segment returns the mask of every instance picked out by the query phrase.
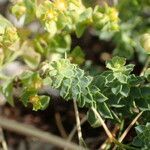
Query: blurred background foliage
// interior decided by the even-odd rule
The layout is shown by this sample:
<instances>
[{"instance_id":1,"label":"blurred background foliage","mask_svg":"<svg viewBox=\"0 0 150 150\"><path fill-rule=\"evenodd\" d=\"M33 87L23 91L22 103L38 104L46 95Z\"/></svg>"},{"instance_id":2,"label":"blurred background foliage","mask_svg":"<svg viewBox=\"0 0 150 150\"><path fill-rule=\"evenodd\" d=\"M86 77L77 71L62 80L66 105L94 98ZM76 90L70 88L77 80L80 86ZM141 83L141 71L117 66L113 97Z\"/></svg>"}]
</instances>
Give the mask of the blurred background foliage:
<instances>
[{"instance_id":1,"label":"blurred background foliage","mask_svg":"<svg viewBox=\"0 0 150 150\"><path fill-rule=\"evenodd\" d=\"M142 0L144 1L136 0L129 1L123 0L93 0L95 1L87 0L83 0L83 2L87 8L93 6L93 10L96 5L104 6L107 2L111 6L115 6L119 14L119 29L113 22L116 10L100 9L95 8L95 14L93 11L93 20L96 20L91 24L90 17L91 19L91 12L90 8L85 10L84 6L78 2L79 3L78 7L75 3L68 8L73 10L73 14L67 14L63 9L65 8L57 8L61 9L58 16L56 11L48 12L46 7L42 4L41 6L42 1L38 0L38 6L35 6L35 1L22 1L12 0L10 4L8 1L1 1L2 4L1 9L8 8L1 12L16 26L18 35L20 38L19 43L15 48L14 44L13 47L17 53L15 56L10 52L5 55L1 47L1 53L0 60L1 64L6 63L8 59L12 61L19 57L22 57L24 61L29 67L33 68L37 68L39 63L44 60L53 60L61 58L59 57L64 57L64 53L68 53L71 60L77 64L81 64L86 61L83 59L90 59L94 62L102 63L113 55L123 56L130 60L135 60L141 63L145 62L147 56L144 50L139 41L142 34L150 32L149 25L150 27L150 17L149 10L150 5L148 0ZM104 17L112 21L112 24L107 23L106 19L103 21L98 14L99 12L107 14L111 18ZM43 13L45 13L45 17L54 17L53 19L58 21L45 22L43 17ZM29 50L33 54L29 56L25 49L29 46ZM79 50L76 50L75 46L80 46L83 52L79 52ZM74 49L75 48L74 52L70 55L70 50ZM48 7L53 11L53 6L49 5ZM104 25L105 25L105 28L96 28ZM77 60L75 53L79 54ZM80 17L79 21L76 21L76 18ZM37 57L36 61L33 61L34 57ZM80 16L81 12L85 12L86 16L84 13ZM84 28L88 25L90 26L86 29ZM37 11L35 7L38 7L38 11ZM81 8L79 13L77 10ZM97 23L99 19L101 23ZM74 20L69 19L74 17ZM73 23L77 24L74 27ZM41 25L44 25L44 30ZM39 18L40 22L36 20ZM76 35L73 34L75 30ZM50 24L51 28L48 28ZM93 26L95 28L90 28ZM5 57L7 54L7 58ZM46 30L47 32L43 31ZM97 36L99 39L98 41Z\"/></svg>"},{"instance_id":2,"label":"blurred background foliage","mask_svg":"<svg viewBox=\"0 0 150 150\"><path fill-rule=\"evenodd\" d=\"M98 32L95 33L100 37L100 39L108 40L112 40L115 45L115 47L113 51L113 54L116 55L123 56L129 59L134 59L137 54L138 56L139 61L144 62L145 60L146 55L145 55L142 47L140 46L139 41L141 35L145 33L149 33L150 31L150 16L149 12L150 8L150 2L147 0L139 1L141 0L134 0L130 1L124 0L118 0L118 4L116 6L119 12L120 24L120 28L119 32L113 33L111 34L107 32L100 33Z\"/></svg>"}]
</instances>

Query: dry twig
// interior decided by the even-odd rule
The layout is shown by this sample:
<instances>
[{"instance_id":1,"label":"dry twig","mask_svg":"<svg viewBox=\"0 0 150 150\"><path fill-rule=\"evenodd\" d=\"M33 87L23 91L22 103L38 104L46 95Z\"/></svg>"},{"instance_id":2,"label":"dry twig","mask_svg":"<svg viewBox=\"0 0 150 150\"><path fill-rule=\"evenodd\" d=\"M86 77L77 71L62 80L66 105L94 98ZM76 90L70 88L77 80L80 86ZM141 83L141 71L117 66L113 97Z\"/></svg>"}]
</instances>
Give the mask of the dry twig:
<instances>
[{"instance_id":1,"label":"dry twig","mask_svg":"<svg viewBox=\"0 0 150 150\"><path fill-rule=\"evenodd\" d=\"M60 113L56 112L55 115L56 124L60 133L62 137L66 139L67 138L67 134L62 123L62 122L61 118Z\"/></svg>"},{"instance_id":2,"label":"dry twig","mask_svg":"<svg viewBox=\"0 0 150 150\"><path fill-rule=\"evenodd\" d=\"M81 125L79 115L78 109L77 105L76 100L73 100L75 113L76 121L76 123L78 134L79 143L81 144L82 138L83 140L82 136Z\"/></svg>"},{"instance_id":3,"label":"dry twig","mask_svg":"<svg viewBox=\"0 0 150 150\"><path fill-rule=\"evenodd\" d=\"M76 124L70 133L68 139L68 141L71 141L76 132L77 128ZM83 123L84 124L87 120L87 116L84 116L82 119L80 125L81 123L81 127Z\"/></svg>"},{"instance_id":4,"label":"dry twig","mask_svg":"<svg viewBox=\"0 0 150 150\"><path fill-rule=\"evenodd\" d=\"M141 116L143 112L140 112L133 120L127 128L120 137L118 141L120 142L124 141L123 140L126 136L130 130L139 118Z\"/></svg>"},{"instance_id":5,"label":"dry twig","mask_svg":"<svg viewBox=\"0 0 150 150\"><path fill-rule=\"evenodd\" d=\"M8 150L6 141L5 140L2 128L0 126L0 144L2 145L2 149L4 150Z\"/></svg>"},{"instance_id":6,"label":"dry twig","mask_svg":"<svg viewBox=\"0 0 150 150\"><path fill-rule=\"evenodd\" d=\"M20 134L28 136L37 138L45 142L47 142L51 144L55 145L62 148L67 147L68 149L75 150L82 150L86 149L73 143L67 141L54 135L40 130L32 126L21 124L23 123L18 123L18 122L7 119L0 116L0 126L4 128L5 129L16 132Z\"/></svg>"}]
</instances>

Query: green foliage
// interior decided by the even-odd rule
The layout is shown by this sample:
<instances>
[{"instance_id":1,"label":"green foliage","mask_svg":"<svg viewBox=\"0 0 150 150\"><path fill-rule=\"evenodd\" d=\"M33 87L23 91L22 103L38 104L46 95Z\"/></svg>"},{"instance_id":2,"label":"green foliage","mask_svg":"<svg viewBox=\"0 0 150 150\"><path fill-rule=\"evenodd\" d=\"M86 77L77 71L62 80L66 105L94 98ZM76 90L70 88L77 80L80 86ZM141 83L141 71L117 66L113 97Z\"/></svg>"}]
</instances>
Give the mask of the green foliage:
<instances>
[{"instance_id":1,"label":"green foliage","mask_svg":"<svg viewBox=\"0 0 150 150\"><path fill-rule=\"evenodd\" d=\"M141 37L141 34L149 33L149 24L150 26L149 12L150 6L149 1L145 0L142 1L138 0L134 0L130 1L126 0L122 0L118 2L117 6L116 6L119 13L120 22L119 31L114 33L115 32L111 32L111 35L109 31L99 32L99 30L96 34L102 39L108 40L112 40L116 46L115 47L112 54L120 56L125 57L128 59L131 59L138 53L139 58L141 62L145 61L146 54L145 53L143 49L140 45L141 44L137 44L139 41L139 39L144 39L139 37Z\"/></svg>"},{"instance_id":2,"label":"green foliage","mask_svg":"<svg viewBox=\"0 0 150 150\"><path fill-rule=\"evenodd\" d=\"M122 116L126 114L135 114L134 110L138 108L142 110L149 110L149 87L145 86L141 86L144 82L144 77L134 76L136 75L130 73L133 69L134 65L130 64L129 65L125 65L126 62L124 58L119 57L115 57L106 63L107 68L112 69L102 73L95 78L94 79L90 76L86 75L84 71L80 69L77 65L73 64L72 65L68 59L61 59L48 64L45 64L42 68L43 75L41 75L50 79L49 85L56 89L60 91L60 95L63 99L67 100L75 99L80 107L95 107L101 114L105 118L111 118L112 120L114 114L119 117L120 115ZM142 102L144 97L144 103Z\"/></svg>"},{"instance_id":3,"label":"green foliage","mask_svg":"<svg viewBox=\"0 0 150 150\"><path fill-rule=\"evenodd\" d=\"M93 128L95 128L101 126L101 123L94 112L92 112L94 111L90 109L87 114L88 121Z\"/></svg>"},{"instance_id":4,"label":"green foliage","mask_svg":"<svg viewBox=\"0 0 150 150\"><path fill-rule=\"evenodd\" d=\"M144 76L145 76L148 81L150 82L150 68L148 68L145 72Z\"/></svg>"},{"instance_id":5,"label":"green foliage","mask_svg":"<svg viewBox=\"0 0 150 150\"><path fill-rule=\"evenodd\" d=\"M85 75L84 71L78 68L77 65L73 64L72 64L66 59L61 59L60 61L54 62L51 64L50 65L49 76L53 82L52 83L52 87L60 90L60 96L61 96L66 100L73 99L77 100L78 103L80 107L87 106L93 106L95 105L95 101L93 96L91 93L91 88L90 86L92 81L92 77L88 76L85 76ZM103 99L103 96L101 96L101 93L98 91L100 95Z\"/></svg>"},{"instance_id":6,"label":"green foliage","mask_svg":"<svg viewBox=\"0 0 150 150\"><path fill-rule=\"evenodd\" d=\"M150 34L147 33L147 34L142 35L141 38L141 44L143 48L144 48L146 53L149 54L150 54Z\"/></svg>"},{"instance_id":7,"label":"green foliage","mask_svg":"<svg viewBox=\"0 0 150 150\"><path fill-rule=\"evenodd\" d=\"M80 65L81 63L82 65L85 60L85 55L82 50L79 46L78 46L74 48L71 52L69 56L69 57L73 63L74 61L75 64L79 64Z\"/></svg>"},{"instance_id":8,"label":"green foliage","mask_svg":"<svg viewBox=\"0 0 150 150\"><path fill-rule=\"evenodd\" d=\"M60 32L61 30L65 33L69 33L75 31L77 36L77 37L81 37L84 31L87 27L87 26L91 25L97 28L98 29L104 29L104 25L106 30L118 30L118 21L119 21L118 17L118 13L116 9L115 8L111 8L107 5L106 4L104 8L101 8L98 6L95 7L95 9L91 8L92 7L86 8L85 7L80 0L75 1L69 0L56 0L52 2L48 0L42 2L38 1L37 2L33 0L31 1L25 0L15 4L12 8L12 13L18 17L25 15L26 19L25 21L28 22L27 19L33 20L35 17L40 20L41 24L44 26L45 30L49 32L49 36L54 36ZM31 14L33 15L28 15Z\"/></svg>"},{"instance_id":9,"label":"green foliage","mask_svg":"<svg viewBox=\"0 0 150 150\"><path fill-rule=\"evenodd\" d=\"M12 80L9 80L6 82L5 83L0 89L0 90L4 95L10 105L14 106L13 93L13 85Z\"/></svg>"},{"instance_id":10,"label":"green foliage","mask_svg":"<svg viewBox=\"0 0 150 150\"><path fill-rule=\"evenodd\" d=\"M23 88L21 98L22 96L21 100L26 107L27 105L31 103L33 106L33 110L37 111L38 110L42 110L46 109L47 105L48 106L50 99L50 97L48 96L42 96L38 95L38 92L41 87L42 89L43 84L43 80L40 77L38 73L30 72L26 72L22 74L19 79L23 85Z\"/></svg>"},{"instance_id":11,"label":"green foliage","mask_svg":"<svg viewBox=\"0 0 150 150\"><path fill-rule=\"evenodd\" d=\"M22 56L25 63L32 69L33 69L37 68L41 60L41 55L35 51L33 46L29 41L25 41L24 44L23 42L20 48L21 54L22 52L21 56Z\"/></svg>"},{"instance_id":12,"label":"green foliage","mask_svg":"<svg viewBox=\"0 0 150 150\"><path fill-rule=\"evenodd\" d=\"M75 100L79 107L88 109L87 115L88 121L92 127L99 127L101 123L92 108L96 109L104 120L110 120L114 123L122 124L126 117L130 120L140 111L145 111L144 113L149 114L150 108L150 71L149 64L146 65L142 74L138 76L133 73L134 69L134 64L126 64L126 59L131 59L136 49L138 57L146 58L149 54L150 40L148 25L150 19L144 20L143 14L147 13L148 1L142 1L138 0L128 1L124 0L120 1L116 8L106 4L102 5L92 6L86 3L87 7L79 0L57 0L53 1L47 0L43 1L39 0L14 0L11 9L11 13L19 20L23 20L23 27L17 28L1 15L0 18L0 92L13 107L15 105L14 92L19 89L19 93L16 100L20 100L25 107L31 107L35 111L46 109L49 105L51 96L41 92L44 87L52 88L58 91L60 96L66 101ZM84 33L90 27L92 34L97 33L101 39L112 39L116 46L113 52L116 56L106 61L106 71L98 72L96 76L91 76L90 71L86 72L78 66L85 62L85 55L80 47L76 45L72 45L72 33L78 38L82 37ZM136 128L138 136L133 139L133 145L142 149L149 149L150 134L149 123L145 126L140 125ZM7 71L7 64L15 60L19 61L25 66L26 70L21 74L9 76L5 75L5 68ZM30 28L33 22L37 22L38 26L37 32ZM148 117L145 117L140 120L147 123ZM73 46L74 48L71 52L69 52ZM91 69L95 69L92 65ZM120 14L120 20L118 16Z\"/></svg>"},{"instance_id":13,"label":"green foliage","mask_svg":"<svg viewBox=\"0 0 150 150\"><path fill-rule=\"evenodd\" d=\"M102 7L96 6L93 13L93 19L95 28L99 30L100 29L107 31L111 31L118 30L119 28L118 24L117 23L119 22L118 13L116 9L114 8L109 8L105 3L105 6L101 8Z\"/></svg>"},{"instance_id":14,"label":"green foliage","mask_svg":"<svg viewBox=\"0 0 150 150\"><path fill-rule=\"evenodd\" d=\"M18 46L19 38L19 37L17 33L17 29L7 20L2 16L0 14L0 65L3 65L5 62L12 61L18 56L17 51L14 55L14 51L16 51L15 47L16 47L17 44Z\"/></svg>"},{"instance_id":15,"label":"green foliage","mask_svg":"<svg viewBox=\"0 0 150 150\"><path fill-rule=\"evenodd\" d=\"M150 149L150 124L148 123L145 125L140 125L135 128L136 130L137 135L134 139L132 143L132 144L138 148L140 148L142 150L146 150Z\"/></svg>"}]
</instances>

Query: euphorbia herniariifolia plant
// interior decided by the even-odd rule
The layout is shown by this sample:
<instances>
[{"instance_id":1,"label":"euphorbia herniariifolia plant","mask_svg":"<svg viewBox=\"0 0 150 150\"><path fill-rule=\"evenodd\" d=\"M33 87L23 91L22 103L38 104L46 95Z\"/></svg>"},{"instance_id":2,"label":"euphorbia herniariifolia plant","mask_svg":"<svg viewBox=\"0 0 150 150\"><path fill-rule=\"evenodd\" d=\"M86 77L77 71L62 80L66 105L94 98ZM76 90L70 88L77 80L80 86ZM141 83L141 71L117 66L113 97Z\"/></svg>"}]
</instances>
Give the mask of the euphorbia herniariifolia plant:
<instances>
[{"instance_id":1,"label":"euphorbia herniariifolia plant","mask_svg":"<svg viewBox=\"0 0 150 150\"><path fill-rule=\"evenodd\" d=\"M126 64L126 59L122 57L116 56L106 62L106 66L107 70L98 74L97 76L91 76L88 74L76 64L69 61L76 59L78 64L82 63L84 59L82 51L79 47L76 47L74 52L70 55L69 51L71 47L71 34L75 33L78 38L82 36L87 27L91 27L98 31L117 32L119 29L119 22L118 13L116 9L107 5L91 7L86 8L80 0L59 0L51 1L47 0L43 1L37 0L13 0L13 4L11 7L12 14L15 15L17 19L23 19L23 26L17 28L15 26L2 16L0 16L0 81L1 83L0 90L10 104L14 106L14 97L13 93L14 89L21 89L19 95L19 99L26 107L31 103L34 111L45 110L49 103L51 96L40 92L45 86L52 88L58 91L60 96L66 101L75 100L79 107L86 107L88 110L87 114L88 120L92 127L97 127L102 124L94 110L104 119L108 119L121 125L127 115L130 120L139 112L144 111L145 116L149 113L150 107L150 88L149 83L150 73L149 69L145 70L143 74L138 76L133 74L134 64ZM15 61L18 58L25 63L27 67L26 71L14 77L6 76L3 72L8 63ZM133 141L133 145L139 147L149 148L148 140L141 140L141 136L149 136L149 124L137 127L138 135ZM37 22L39 31L33 32L29 26L33 22ZM141 123L145 122L145 118L141 119ZM147 116L146 122L150 121ZM81 56L75 55L77 54L81 54ZM67 58L67 55L72 57ZM78 59L73 57L79 57Z\"/></svg>"}]
</instances>

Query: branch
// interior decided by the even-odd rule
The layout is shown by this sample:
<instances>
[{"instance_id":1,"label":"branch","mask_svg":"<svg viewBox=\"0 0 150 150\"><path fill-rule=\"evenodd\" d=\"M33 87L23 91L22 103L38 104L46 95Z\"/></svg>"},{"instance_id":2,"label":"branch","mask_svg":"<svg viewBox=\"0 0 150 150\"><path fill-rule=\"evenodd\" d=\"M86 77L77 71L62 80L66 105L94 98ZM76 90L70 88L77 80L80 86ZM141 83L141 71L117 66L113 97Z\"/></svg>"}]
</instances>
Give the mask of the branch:
<instances>
[{"instance_id":1,"label":"branch","mask_svg":"<svg viewBox=\"0 0 150 150\"><path fill-rule=\"evenodd\" d=\"M111 133L106 125L100 115L95 108L92 108L93 111L96 115L100 121L106 133L110 140L111 141L115 140L114 139L113 135Z\"/></svg>"},{"instance_id":2,"label":"branch","mask_svg":"<svg viewBox=\"0 0 150 150\"><path fill-rule=\"evenodd\" d=\"M66 140L71 141L73 137L76 132L77 128L77 126L76 124L69 135L68 139ZM81 121L81 125L85 123L87 120L87 116L86 116L84 117L83 117Z\"/></svg>"},{"instance_id":3,"label":"branch","mask_svg":"<svg viewBox=\"0 0 150 150\"><path fill-rule=\"evenodd\" d=\"M76 119L76 123L78 134L79 143L81 144L82 139L83 140L82 136L81 125L79 115L78 109L77 105L76 100L73 100L74 106L75 115Z\"/></svg>"},{"instance_id":4,"label":"branch","mask_svg":"<svg viewBox=\"0 0 150 150\"><path fill-rule=\"evenodd\" d=\"M126 136L132 127L136 122L140 116L141 116L143 112L142 112L138 114L130 124L120 137L118 141L120 142L124 141L123 140ZM115 150L116 150L117 146L116 146L112 149Z\"/></svg>"},{"instance_id":5,"label":"branch","mask_svg":"<svg viewBox=\"0 0 150 150\"><path fill-rule=\"evenodd\" d=\"M147 59L144 67L140 74L141 77L142 75L143 77L144 73L149 66L150 62L150 57L147 58Z\"/></svg>"},{"instance_id":6,"label":"branch","mask_svg":"<svg viewBox=\"0 0 150 150\"><path fill-rule=\"evenodd\" d=\"M55 118L56 124L60 133L62 137L66 139L67 138L67 134L62 123L61 117L59 112L56 112L55 114Z\"/></svg>"},{"instance_id":7,"label":"branch","mask_svg":"<svg viewBox=\"0 0 150 150\"><path fill-rule=\"evenodd\" d=\"M6 142L4 136L2 128L0 126L0 142L2 146L3 150L8 150Z\"/></svg>"},{"instance_id":8,"label":"branch","mask_svg":"<svg viewBox=\"0 0 150 150\"><path fill-rule=\"evenodd\" d=\"M124 141L123 140L126 136L132 127L136 122L142 114L144 112L140 112L133 120L127 128L120 137L118 141L120 142Z\"/></svg>"},{"instance_id":9,"label":"branch","mask_svg":"<svg viewBox=\"0 0 150 150\"><path fill-rule=\"evenodd\" d=\"M39 139L45 142L47 142L51 144L55 145L62 148L67 147L68 149L75 150L79 149L80 150L84 150L86 149L73 143L69 142L54 135L40 130L32 126L21 124L23 123L19 123L15 121L10 120L0 116L0 126L4 128L5 129L16 132L23 135L34 137Z\"/></svg>"},{"instance_id":10,"label":"branch","mask_svg":"<svg viewBox=\"0 0 150 150\"><path fill-rule=\"evenodd\" d=\"M110 139L110 141L111 141L120 147L124 149L134 150L138 150L134 148L127 145L125 145L121 143L116 139L114 137L109 130L102 118L95 108L92 107L93 112L96 114L102 125L107 135Z\"/></svg>"}]
</instances>

